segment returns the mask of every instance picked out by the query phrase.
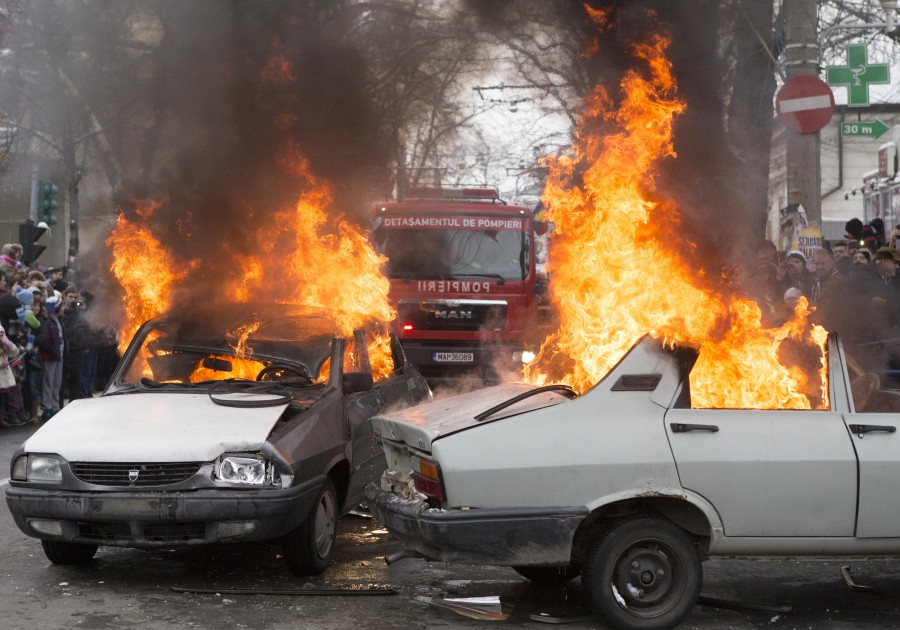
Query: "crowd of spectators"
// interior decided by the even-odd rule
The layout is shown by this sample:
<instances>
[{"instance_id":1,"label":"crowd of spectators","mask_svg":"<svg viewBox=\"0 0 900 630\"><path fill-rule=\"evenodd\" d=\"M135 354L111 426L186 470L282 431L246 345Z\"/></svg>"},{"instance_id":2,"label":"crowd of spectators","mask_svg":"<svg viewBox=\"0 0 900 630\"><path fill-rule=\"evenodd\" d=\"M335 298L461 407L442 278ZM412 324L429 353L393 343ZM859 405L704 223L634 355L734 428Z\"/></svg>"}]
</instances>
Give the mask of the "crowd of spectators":
<instances>
[{"instance_id":1,"label":"crowd of spectators","mask_svg":"<svg viewBox=\"0 0 900 630\"><path fill-rule=\"evenodd\" d=\"M116 335L106 328L96 328L90 324L88 315L92 300L91 295L78 289L68 276L68 270L64 268L41 269L35 266L30 267L22 261L22 248L20 244L10 243L3 246L0 256L0 425L7 427L31 423L40 424L47 421L64 405L76 399L90 397L103 386L115 362Z\"/></svg>"},{"instance_id":2,"label":"crowd of spectators","mask_svg":"<svg viewBox=\"0 0 900 630\"><path fill-rule=\"evenodd\" d=\"M764 324L770 327L781 325L791 317L800 298L805 298L812 310L809 320L839 334L847 353L880 372L889 376L896 373L900 383L900 226L893 228L886 236L883 222L877 218L867 225L854 218L845 225L846 238L826 243L809 258L799 251L779 252L771 241L764 241L757 250L757 266L750 283L752 296L759 304L763 313Z\"/></svg>"}]
</instances>

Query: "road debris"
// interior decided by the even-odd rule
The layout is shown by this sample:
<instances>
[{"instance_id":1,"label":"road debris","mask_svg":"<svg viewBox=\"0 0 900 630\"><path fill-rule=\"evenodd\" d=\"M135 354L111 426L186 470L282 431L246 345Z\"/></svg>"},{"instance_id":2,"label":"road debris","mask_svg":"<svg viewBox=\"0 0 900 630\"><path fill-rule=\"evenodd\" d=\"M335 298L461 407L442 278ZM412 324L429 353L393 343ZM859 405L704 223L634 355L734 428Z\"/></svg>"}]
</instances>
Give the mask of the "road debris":
<instances>
[{"instance_id":1,"label":"road debris","mask_svg":"<svg viewBox=\"0 0 900 630\"><path fill-rule=\"evenodd\" d=\"M753 611L783 613L788 613L792 611L792 606L787 606L769 605L727 600L701 595L698 599L698 604L711 607L740 611Z\"/></svg>"},{"instance_id":2,"label":"road debris","mask_svg":"<svg viewBox=\"0 0 900 630\"><path fill-rule=\"evenodd\" d=\"M857 592L879 593L882 592L879 588L871 586L856 584L850 576L850 566L843 566L841 569L841 573L844 580L850 589Z\"/></svg>"},{"instance_id":3,"label":"road debris","mask_svg":"<svg viewBox=\"0 0 900 630\"><path fill-rule=\"evenodd\" d=\"M429 603L434 606L447 609L468 618L480 620L502 621L507 619L511 611L511 606L502 603L499 596L488 596L484 597L458 598L431 599Z\"/></svg>"},{"instance_id":4,"label":"road debris","mask_svg":"<svg viewBox=\"0 0 900 630\"><path fill-rule=\"evenodd\" d=\"M169 590L179 593L203 594L254 595L314 596L373 596L396 595L397 591L392 588L357 588L353 587L343 588L308 589L245 589L237 588L225 589L195 588L176 586L171 586Z\"/></svg>"}]
</instances>

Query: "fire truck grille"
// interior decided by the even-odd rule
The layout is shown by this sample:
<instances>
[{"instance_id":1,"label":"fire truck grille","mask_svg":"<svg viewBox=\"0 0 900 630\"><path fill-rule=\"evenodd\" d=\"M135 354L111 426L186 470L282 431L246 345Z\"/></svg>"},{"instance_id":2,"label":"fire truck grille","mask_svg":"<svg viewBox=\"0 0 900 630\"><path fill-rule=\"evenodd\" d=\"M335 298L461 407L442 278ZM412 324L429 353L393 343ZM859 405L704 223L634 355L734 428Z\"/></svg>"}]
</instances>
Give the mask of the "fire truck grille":
<instances>
[{"instance_id":1,"label":"fire truck grille","mask_svg":"<svg viewBox=\"0 0 900 630\"><path fill-rule=\"evenodd\" d=\"M199 471L203 462L139 463L117 463L73 462L70 466L74 475L82 481L93 484L107 486L154 486L174 484L187 480Z\"/></svg>"},{"instance_id":2,"label":"fire truck grille","mask_svg":"<svg viewBox=\"0 0 900 630\"><path fill-rule=\"evenodd\" d=\"M398 306L398 317L402 324L411 324L415 330L444 331L464 331L502 332L506 326L508 306L507 302L499 300L429 300L425 301L409 300L402 300Z\"/></svg>"}]
</instances>

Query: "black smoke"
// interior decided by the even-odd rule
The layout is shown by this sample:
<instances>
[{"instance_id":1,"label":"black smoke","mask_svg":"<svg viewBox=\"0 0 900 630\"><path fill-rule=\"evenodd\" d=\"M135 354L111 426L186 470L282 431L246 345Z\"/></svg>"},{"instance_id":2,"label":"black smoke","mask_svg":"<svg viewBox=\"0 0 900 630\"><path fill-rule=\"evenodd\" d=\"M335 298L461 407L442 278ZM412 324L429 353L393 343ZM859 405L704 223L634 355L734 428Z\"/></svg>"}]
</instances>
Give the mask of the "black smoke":
<instances>
[{"instance_id":1,"label":"black smoke","mask_svg":"<svg viewBox=\"0 0 900 630\"><path fill-rule=\"evenodd\" d=\"M342 37L349 15L342 15L345 3L268 1L248 2L158 2L162 37L155 71L161 79L155 95L163 114L160 168L126 180L118 200L127 217L147 199L164 201L151 218L152 231L178 259L212 261L221 260L225 241L235 250L253 253L257 230L265 227L275 210L295 203L305 184L288 166L294 158L306 158L311 175L329 182L335 194L335 210L352 216L358 209L358 182L386 161L379 144L378 123L366 94L366 65L364 56Z\"/></svg>"}]
</instances>

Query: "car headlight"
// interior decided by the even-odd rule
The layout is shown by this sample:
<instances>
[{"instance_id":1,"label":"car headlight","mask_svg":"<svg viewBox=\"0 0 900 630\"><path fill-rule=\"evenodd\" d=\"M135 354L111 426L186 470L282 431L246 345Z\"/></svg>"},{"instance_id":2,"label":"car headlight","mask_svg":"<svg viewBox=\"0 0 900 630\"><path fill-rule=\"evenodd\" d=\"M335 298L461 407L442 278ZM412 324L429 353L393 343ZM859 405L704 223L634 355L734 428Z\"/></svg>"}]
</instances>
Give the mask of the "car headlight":
<instances>
[{"instance_id":1,"label":"car headlight","mask_svg":"<svg viewBox=\"0 0 900 630\"><path fill-rule=\"evenodd\" d=\"M62 481L61 459L57 456L28 454L18 457L13 465L11 476L13 480L20 481L52 483L58 483Z\"/></svg>"},{"instance_id":2,"label":"car headlight","mask_svg":"<svg viewBox=\"0 0 900 630\"><path fill-rule=\"evenodd\" d=\"M218 481L246 485L276 485L274 464L260 455L227 455L221 457L216 461L215 470L215 476Z\"/></svg>"}]
</instances>

